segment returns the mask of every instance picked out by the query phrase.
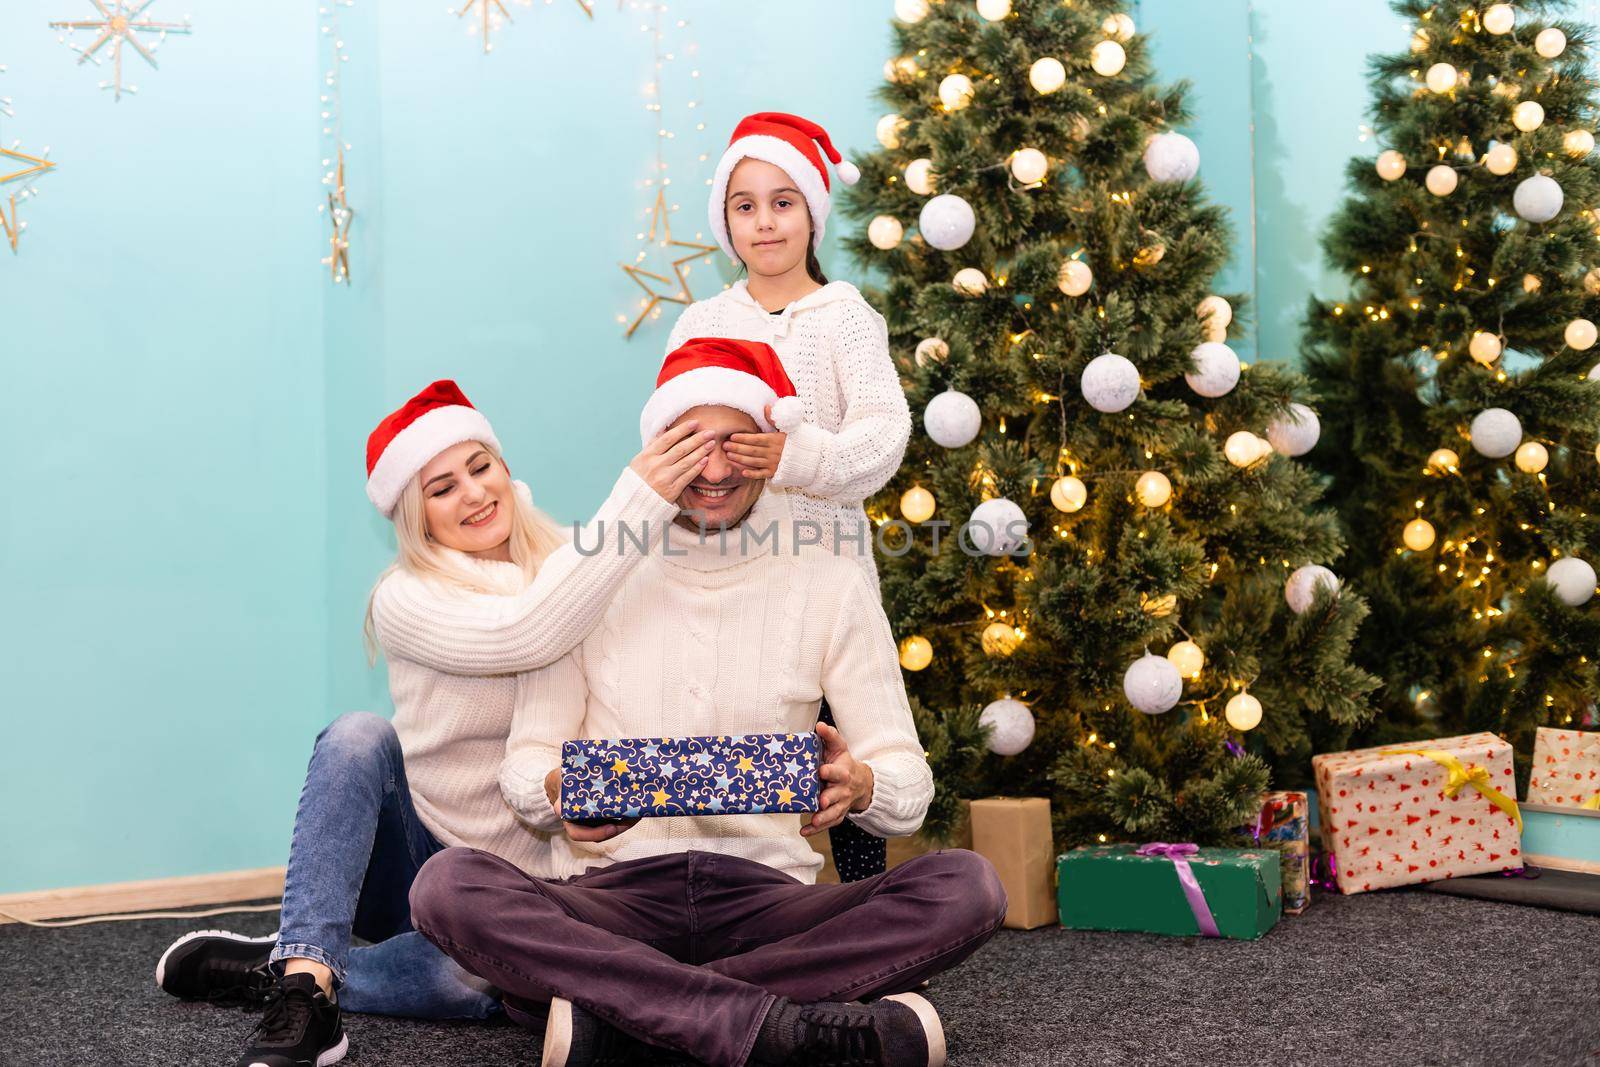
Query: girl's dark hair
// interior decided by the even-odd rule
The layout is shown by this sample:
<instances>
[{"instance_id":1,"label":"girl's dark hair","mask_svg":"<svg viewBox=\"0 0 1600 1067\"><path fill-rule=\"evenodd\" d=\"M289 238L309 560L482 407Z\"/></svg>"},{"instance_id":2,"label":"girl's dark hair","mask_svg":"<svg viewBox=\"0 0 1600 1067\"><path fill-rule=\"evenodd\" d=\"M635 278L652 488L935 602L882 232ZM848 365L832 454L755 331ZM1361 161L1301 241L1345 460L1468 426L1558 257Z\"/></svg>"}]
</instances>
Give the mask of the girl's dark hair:
<instances>
[{"instance_id":1,"label":"girl's dark hair","mask_svg":"<svg viewBox=\"0 0 1600 1067\"><path fill-rule=\"evenodd\" d=\"M815 224L808 221L808 241L805 266L808 276L819 285L828 285L829 281L821 267L815 251ZM731 232L727 218L726 203L724 209L724 229ZM738 272L743 273L747 272L747 267L741 261L738 268Z\"/></svg>"}]
</instances>

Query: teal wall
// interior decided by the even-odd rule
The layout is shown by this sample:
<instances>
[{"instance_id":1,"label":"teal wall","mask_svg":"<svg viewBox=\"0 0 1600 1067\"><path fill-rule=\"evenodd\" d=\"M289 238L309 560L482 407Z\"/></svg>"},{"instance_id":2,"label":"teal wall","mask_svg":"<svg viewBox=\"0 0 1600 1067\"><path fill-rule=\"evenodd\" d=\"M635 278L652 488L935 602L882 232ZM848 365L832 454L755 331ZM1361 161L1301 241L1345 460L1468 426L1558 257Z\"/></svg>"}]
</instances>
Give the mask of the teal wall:
<instances>
[{"instance_id":1,"label":"teal wall","mask_svg":"<svg viewBox=\"0 0 1600 1067\"><path fill-rule=\"evenodd\" d=\"M569 2L521 8L486 57L437 4L364 0L343 11L350 198L357 210L352 287L331 289L324 275L317 0L276 6L270 19L249 4L158 0L154 14L193 14L195 34L168 40L159 73L129 62L141 93L115 104L45 24L72 11L74 0L12 0L0 8L0 96L15 97L16 119L0 118L0 139L50 147L60 169L40 180L20 254L0 248L0 444L11 468L0 521L0 892L282 864L311 738L340 710L389 709L381 671L366 668L359 633L366 592L390 553L389 530L363 497L362 444L375 419L435 376L455 376L494 420L515 471L558 519L587 515L636 448L636 416L676 308L625 342L616 316L630 312L638 292L617 267L634 253L658 119L643 109L653 59L638 16L599 2L592 24ZM1253 293L1257 308L1245 354L1292 360L1305 293L1342 287L1321 271L1316 236L1339 191L1365 109L1365 52L1403 46L1407 33L1380 0L1144 0L1132 9L1167 78L1190 77L1204 181L1235 216L1236 254L1219 288ZM674 0L700 50L663 70L679 237L701 231L705 165L739 115L754 109L795 110L824 120L846 151L870 149L879 107L870 97L887 53L890 0L774 0ZM693 275L702 296L732 275L718 263ZM822 257L837 277L853 271L834 251L836 225ZM687 109L690 69L700 69L703 106Z\"/></svg>"}]
</instances>

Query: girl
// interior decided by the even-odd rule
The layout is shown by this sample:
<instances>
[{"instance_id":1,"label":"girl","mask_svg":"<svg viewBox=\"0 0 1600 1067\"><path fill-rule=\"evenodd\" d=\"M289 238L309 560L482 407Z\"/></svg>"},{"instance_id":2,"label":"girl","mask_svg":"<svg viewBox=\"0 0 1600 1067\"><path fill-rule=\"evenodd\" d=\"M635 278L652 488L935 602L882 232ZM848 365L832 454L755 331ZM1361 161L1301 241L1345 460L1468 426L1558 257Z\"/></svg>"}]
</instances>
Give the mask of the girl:
<instances>
[{"instance_id":1,"label":"girl","mask_svg":"<svg viewBox=\"0 0 1600 1067\"><path fill-rule=\"evenodd\" d=\"M239 1063L334 1063L346 1053L340 1010L431 1018L482 1018L500 1009L494 992L411 929L408 892L421 863L448 845L467 845L504 857L533 874L543 873L549 841L515 818L502 799L497 775L526 673L559 659L585 637L642 554L636 539L614 539L635 549L580 554L532 503L526 484L513 482L490 424L451 381L437 381L382 421L368 440L368 496L395 525L399 555L374 588L368 611L369 648L388 657L394 721L364 712L342 715L317 737L295 819L278 934L253 939L222 931L197 931L175 941L157 962L157 985L183 999L265 1002L266 1011ZM634 459L595 518L597 523L660 527L676 516L678 496L710 458L711 436L688 424L661 434ZM352 934L375 943L351 949Z\"/></svg>"},{"instance_id":2,"label":"girl","mask_svg":"<svg viewBox=\"0 0 1600 1067\"><path fill-rule=\"evenodd\" d=\"M669 353L693 337L728 337L772 344L805 409L802 423L784 422L774 434L733 434L725 448L745 474L789 490L795 523L815 523L825 548L857 557L877 588L872 548L875 529L868 521L861 503L888 482L902 462L911 427L910 413L889 349L886 323L851 283L826 279L815 254L830 210L830 181L824 153L846 185L859 179L859 170L842 158L821 126L794 115L768 112L749 115L737 125L710 183L709 222L720 246L748 275L720 294L692 305L681 314L668 341ZM851 822L830 832L836 866L845 882L884 870L884 842L860 832ZM833 725L825 702L820 717Z\"/></svg>"}]
</instances>

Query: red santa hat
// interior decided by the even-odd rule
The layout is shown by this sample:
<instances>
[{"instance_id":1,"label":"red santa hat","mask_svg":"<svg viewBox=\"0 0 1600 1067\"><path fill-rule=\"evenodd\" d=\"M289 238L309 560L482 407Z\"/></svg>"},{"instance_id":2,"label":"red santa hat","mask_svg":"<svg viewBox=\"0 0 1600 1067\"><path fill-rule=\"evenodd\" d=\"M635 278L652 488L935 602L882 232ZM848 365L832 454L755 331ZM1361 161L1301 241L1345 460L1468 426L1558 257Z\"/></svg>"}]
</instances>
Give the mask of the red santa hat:
<instances>
[{"instance_id":1,"label":"red santa hat","mask_svg":"<svg viewBox=\"0 0 1600 1067\"><path fill-rule=\"evenodd\" d=\"M714 337L690 339L667 356L658 375L656 390L645 404L640 420L641 439L647 444L687 411L700 405L722 405L750 414L762 432L791 431L803 421L803 406L773 347L765 343ZM771 403L774 416L769 423L764 410Z\"/></svg>"},{"instance_id":2,"label":"red santa hat","mask_svg":"<svg viewBox=\"0 0 1600 1067\"><path fill-rule=\"evenodd\" d=\"M821 241L830 206L830 181L824 156L835 165L839 178L846 186L857 183L861 173L855 165L842 159L825 130L814 122L786 113L766 112L749 115L739 122L713 176L709 204L709 225L721 248L738 263L739 259L729 237L725 214L725 203L729 179L734 169L743 158L756 158L784 169L804 196L813 224L813 248Z\"/></svg>"},{"instance_id":3,"label":"red santa hat","mask_svg":"<svg viewBox=\"0 0 1600 1067\"><path fill-rule=\"evenodd\" d=\"M500 452L500 445L487 418L474 408L453 380L436 380L380 422L367 440L367 495L385 517L390 518L406 486L439 452L465 441L478 441Z\"/></svg>"}]
</instances>

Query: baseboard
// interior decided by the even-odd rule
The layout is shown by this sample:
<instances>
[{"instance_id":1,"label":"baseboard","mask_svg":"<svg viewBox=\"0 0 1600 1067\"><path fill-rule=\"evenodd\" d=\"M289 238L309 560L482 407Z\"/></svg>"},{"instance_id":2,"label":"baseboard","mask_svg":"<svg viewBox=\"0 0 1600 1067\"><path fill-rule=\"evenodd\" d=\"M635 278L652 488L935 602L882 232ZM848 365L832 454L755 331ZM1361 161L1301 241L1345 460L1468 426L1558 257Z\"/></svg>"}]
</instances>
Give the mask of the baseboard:
<instances>
[{"instance_id":1,"label":"baseboard","mask_svg":"<svg viewBox=\"0 0 1600 1067\"><path fill-rule=\"evenodd\" d=\"M9 916L31 920L42 920L104 914L185 908L250 900L282 898L285 870L282 866L137 881L74 887L0 895L0 925L14 922Z\"/></svg>"}]
</instances>

